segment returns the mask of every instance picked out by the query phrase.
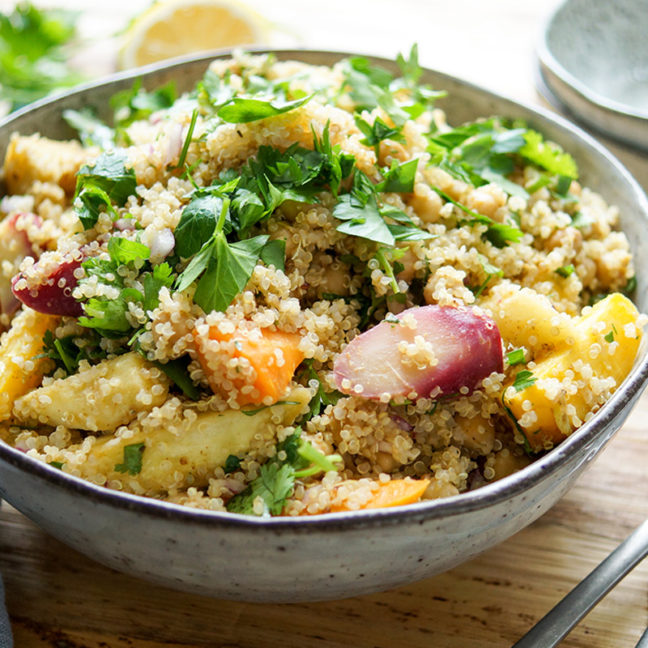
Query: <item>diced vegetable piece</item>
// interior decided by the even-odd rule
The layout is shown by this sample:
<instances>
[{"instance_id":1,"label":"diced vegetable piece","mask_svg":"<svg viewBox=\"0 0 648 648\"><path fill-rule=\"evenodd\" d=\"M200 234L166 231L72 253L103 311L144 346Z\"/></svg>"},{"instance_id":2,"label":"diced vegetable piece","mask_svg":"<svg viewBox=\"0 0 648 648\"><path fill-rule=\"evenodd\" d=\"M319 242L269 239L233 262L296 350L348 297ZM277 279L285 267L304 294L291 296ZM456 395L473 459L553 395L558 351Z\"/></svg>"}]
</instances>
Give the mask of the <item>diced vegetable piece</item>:
<instances>
[{"instance_id":1,"label":"diced vegetable piece","mask_svg":"<svg viewBox=\"0 0 648 648\"><path fill-rule=\"evenodd\" d=\"M75 270L80 267L81 260L64 260L53 266L49 272L45 272L43 277L36 286L30 286L28 280L20 273L13 278L12 285L12 292L20 301L34 310L42 313L78 317L84 313L81 304L72 297L72 291L77 284L77 279L74 275ZM30 272L37 272L38 262Z\"/></svg>"},{"instance_id":2,"label":"diced vegetable piece","mask_svg":"<svg viewBox=\"0 0 648 648\"><path fill-rule=\"evenodd\" d=\"M10 418L13 406L16 399L39 385L51 362L45 358L37 358L43 352L43 336L47 330L53 330L58 322L58 317L44 316L26 307L14 317L10 329L0 338L0 420L4 421Z\"/></svg>"},{"instance_id":3,"label":"diced vegetable piece","mask_svg":"<svg viewBox=\"0 0 648 648\"><path fill-rule=\"evenodd\" d=\"M17 400L14 406L14 413L17 419L29 424L63 425L70 428L94 431L111 431L130 422L139 412L149 410L164 403L168 395L168 380L161 370L152 365L137 353L131 352L102 362L67 378L55 380L48 385L34 390Z\"/></svg>"},{"instance_id":4,"label":"diced vegetable piece","mask_svg":"<svg viewBox=\"0 0 648 648\"><path fill-rule=\"evenodd\" d=\"M36 135L27 136L13 136L7 149L4 164L4 176L9 194L27 194L35 181L56 183L70 195L74 192L76 184L76 174L88 154L77 141L55 141Z\"/></svg>"},{"instance_id":5,"label":"diced vegetable piece","mask_svg":"<svg viewBox=\"0 0 648 648\"><path fill-rule=\"evenodd\" d=\"M297 388L288 394L284 402L261 410L251 415L238 410L228 410L224 412L196 412L192 410L193 416L184 416L180 422L171 426L162 420L157 428L136 429L133 435L128 437L102 437L93 445L84 461L77 466L82 477L91 478L97 475L107 475L108 481L117 480L131 483L133 491L151 495L166 492L173 487L206 486L216 467L223 466L230 455L241 456L248 451L255 438L265 437L272 433L271 424L290 425L307 409L310 396L309 389ZM140 470L134 474L117 470L116 465L123 469L125 448L143 443Z\"/></svg>"},{"instance_id":6,"label":"diced vegetable piece","mask_svg":"<svg viewBox=\"0 0 648 648\"><path fill-rule=\"evenodd\" d=\"M252 383L247 383L245 378L240 380L232 379L233 384L240 390L250 384L254 389L248 392L241 391L238 400L239 404L271 404L276 402L283 396L291 381L297 367L305 357L298 347L301 338L300 334L262 329L247 331L239 330L233 334L222 334L217 326L210 326L207 341L195 331L199 349L198 357L212 389L217 393L222 376L215 376L211 360L215 354L226 354L228 358L246 358L256 375ZM230 351L223 351L219 345L211 345L210 341L232 343Z\"/></svg>"},{"instance_id":7,"label":"diced vegetable piece","mask_svg":"<svg viewBox=\"0 0 648 648\"><path fill-rule=\"evenodd\" d=\"M353 339L336 359L334 366L335 378L339 391L372 399L403 397L412 398L454 394L463 388L474 389L481 380L493 372L502 370L503 362L500 334L494 321L472 309L430 305L406 309L396 317L392 317Z\"/></svg>"},{"instance_id":8,"label":"diced vegetable piece","mask_svg":"<svg viewBox=\"0 0 648 648\"><path fill-rule=\"evenodd\" d=\"M368 501L360 508L369 509L384 508L404 505L418 502L420 500L430 483L429 479L414 480L408 478L391 480L387 482L380 482L377 490ZM335 512L351 510L344 505L331 507L331 512Z\"/></svg>"},{"instance_id":9,"label":"diced vegetable piece","mask_svg":"<svg viewBox=\"0 0 648 648\"><path fill-rule=\"evenodd\" d=\"M26 256L36 256L34 249L28 237L26 230L32 224L38 227L41 225L41 220L37 215L30 213L17 213L5 219L0 223L0 268L7 263L16 271L18 265ZM3 270L0 274L0 313L11 314L17 310L20 303L12 293L11 284L11 277L6 275Z\"/></svg>"},{"instance_id":10,"label":"diced vegetable piece","mask_svg":"<svg viewBox=\"0 0 648 648\"><path fill-rule=\"evenodd\" d=\"M546 356L536 358L536 366L520 390L516 388L514 380L506 389L504 402L518 421L533 451L537 452L560 442L583 422L587 413L601 405L609 393L615 390L629 373L635 360L642 334L641 329L637 326L638 312L630 300L618 293L614 293L597 303L589 312L573 320L573 344L562 343ZM535 420L526 423L525 414L529 411L535 413ZM615 381L612 386L600 382L611 378ZM572 387L564 383L570 371ZM531 408L525 406L526 401L530 402ZM583 380L583 371L588 378Z\"/></svg>"},{"instance_id":11,"label":"diced vegetable piece","mask_svg":"<svg viewBox=\"0 0 648 648\"><path fill-rule=\"evenodd\" d=\"M481 302L480 306L490 311L504 341L516 347L525 347L534 352L546 351L548 346L563 345L573 334L574 319L567 314L558 312L547 297L529 288L523 288L518 290L516 286L505 284L495 288L486 300Z\"/></svg>"}]
</instances>

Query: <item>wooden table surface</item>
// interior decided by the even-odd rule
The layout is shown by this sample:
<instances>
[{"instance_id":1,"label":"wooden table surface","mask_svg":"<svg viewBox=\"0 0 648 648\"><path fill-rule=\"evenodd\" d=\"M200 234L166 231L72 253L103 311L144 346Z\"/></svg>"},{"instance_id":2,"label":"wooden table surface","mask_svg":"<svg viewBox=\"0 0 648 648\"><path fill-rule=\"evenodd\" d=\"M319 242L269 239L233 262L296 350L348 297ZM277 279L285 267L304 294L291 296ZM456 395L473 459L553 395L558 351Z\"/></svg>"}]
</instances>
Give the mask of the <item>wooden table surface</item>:
<instances>
[{"instance_id":1,"label":"wooden table surface","mask_svg":"<svg viewBox=\"0 0 648 648\"><path fill-rule=\"evenodd\" d=\"M54 540L5 503L0 510L0 562L17 648L132 648L220 646L248 648L307 646L311 648L353 647L416 648L505 648L513 643L594 567L648 515L648 436L644 430L648 414L648 397L645 393L628 422L573 488L548 514L509 540L450 572L389 592L333 602L284 605L262 605L222 601L168 590L107 569ZM277 0L273 3L247 0L285 28L276 44L355 50L391 57L418 41L421 63L470 80L528 103L548 105L536 94L534 49L542 23L555 0L453 0L397 0L350 1L333 0L317 5L298 0ZM562 643L572 648L632 648L648 622L648 563L637 567ZM111 70L116 43L109 35L124 26L130 15L147 4L146 0L113 0L108 3L65 0L37 3L83 8L82 29L87 38L85 65L97 74ZM648 162L638 153L611 146L642 183L648 188ZM6 11L13 3L0 0L0 10Z\"/></svg>"}]
</instances>

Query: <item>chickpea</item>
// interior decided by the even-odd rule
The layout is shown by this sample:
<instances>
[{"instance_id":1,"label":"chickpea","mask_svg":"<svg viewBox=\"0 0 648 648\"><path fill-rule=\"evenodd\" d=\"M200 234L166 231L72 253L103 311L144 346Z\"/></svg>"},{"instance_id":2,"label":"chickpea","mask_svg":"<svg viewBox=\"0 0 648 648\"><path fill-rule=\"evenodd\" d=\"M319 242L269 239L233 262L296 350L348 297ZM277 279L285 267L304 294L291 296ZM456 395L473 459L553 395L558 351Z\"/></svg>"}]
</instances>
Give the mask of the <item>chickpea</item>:
<instances>
[{"instance_id":1,"label":"chickpea","mask_svg":"<svg viewBox=\"0 0 648 648\"><path fill-rule=\"evenodd\" d=\"M442 201L439 195L427 185L423 183L416 183L414 187L414 193L409 203L419 217L425 223L432 223L437 221L439 216L439 212L442 206Z\"/></svg>"},{"instance_id":2,"label":"chickpea","mask_svg":"<svg viewBox=\"0 0 648 648\"><path fill-rule=\"evenodd\" d=\"M467 207L479 213L487 216L491 218L495 216L497 210L506 204L506 194L501 188L492 184L474 189L468 196L466 202Z\"/></svg>"}]
</instances>

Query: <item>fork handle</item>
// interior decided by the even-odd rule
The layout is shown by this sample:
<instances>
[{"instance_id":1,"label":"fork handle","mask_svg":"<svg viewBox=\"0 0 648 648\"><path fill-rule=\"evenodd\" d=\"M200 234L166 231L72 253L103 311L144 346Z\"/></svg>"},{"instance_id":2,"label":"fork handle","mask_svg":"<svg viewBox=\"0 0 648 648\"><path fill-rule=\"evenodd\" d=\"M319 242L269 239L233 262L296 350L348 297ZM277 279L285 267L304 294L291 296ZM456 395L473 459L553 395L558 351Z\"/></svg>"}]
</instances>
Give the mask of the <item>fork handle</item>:
<instances>
[{"instance_id":1,"label":"fork handle","mask_svg":"<svg viewBox=\"0 0 648 648\"><path fill-rule=\"evenodd\" d=\"M648 520L646 520L618 547L524 636L511 648L554 648L583 617L628 573L648 554ZM641 637L639 647L648 646Z\"/></svg>"}]
</instances>

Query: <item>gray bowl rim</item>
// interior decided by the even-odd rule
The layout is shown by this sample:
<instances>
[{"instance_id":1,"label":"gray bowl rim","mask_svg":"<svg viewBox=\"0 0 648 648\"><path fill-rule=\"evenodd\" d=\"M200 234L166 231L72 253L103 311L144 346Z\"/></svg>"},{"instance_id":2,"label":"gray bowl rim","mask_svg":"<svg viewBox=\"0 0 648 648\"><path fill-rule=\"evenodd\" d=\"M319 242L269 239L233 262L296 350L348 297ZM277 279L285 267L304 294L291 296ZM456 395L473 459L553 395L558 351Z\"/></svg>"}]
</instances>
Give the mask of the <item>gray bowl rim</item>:
<instances>
[{"instance_id":1,"label":"gray bowl rim","mask_svg":"<svg viewBox=\"0 0 648 648\"><path fill-rule=\"evenodd\" d=\"M610 399L592 419L584 424L560 444L525 468L496 482L459 495L392 508L330 513L313 516L257 517L240 514L193 508L156 499L109 489L63 472L0 441L0 460L28 473L52 486L89 499L99 506L104 505L164 520L177 521L221 530L231 528L254 530L262 527L275 534L289 533L332 532L445 519L493 506L515 497L524 497L525 492L556 473L575 455L600 450L618 430L611 427L626 408L630 409L648 381L648 352L643 359L635 364L631 372ZM612 153L576 125L546 109L520 102L477 85L431 68L423 68L425 72L433 73L441 82L456 83L495 101L508 103L555 124L581 140L609 163L623 177L641 205L641 214L648 222L648 197L630 173ZM146 75L161 71L181 70L185 64L204 63L231 55L232 50L215 50L208 53L180 57L107 76L35 102L0 120L0 128L6 128L27 113L55 103L59 100L119 81L145 79ZM361 56L379 64L393 66L393 60L364 53L302 48L298 49L261 48L245 48L252 53L273 53L285 60L305 54L342 58Z\"/></svg>"},{"instance_id":2,"label":"gray bowl rim","mask_svg":"<svg viewBox=\"0 0 648 648\"><path fill-rule=\"evenodd\" d=\"M648 127L648 111L643 111L631 105L616 101L598 93L565 68L554 54L548 42L550 33L563 10L572 0L565 0L556 6L551 14L545 19L537 49L537 56L541 65L545 67L559 79L574 90L582 99L590 104L595 108L625 118L631 118ZM560 102L570 107L563 98L557 96ZM552 94L556 96L555 90L550 89Z\"/></svg>"}]
</instances>

